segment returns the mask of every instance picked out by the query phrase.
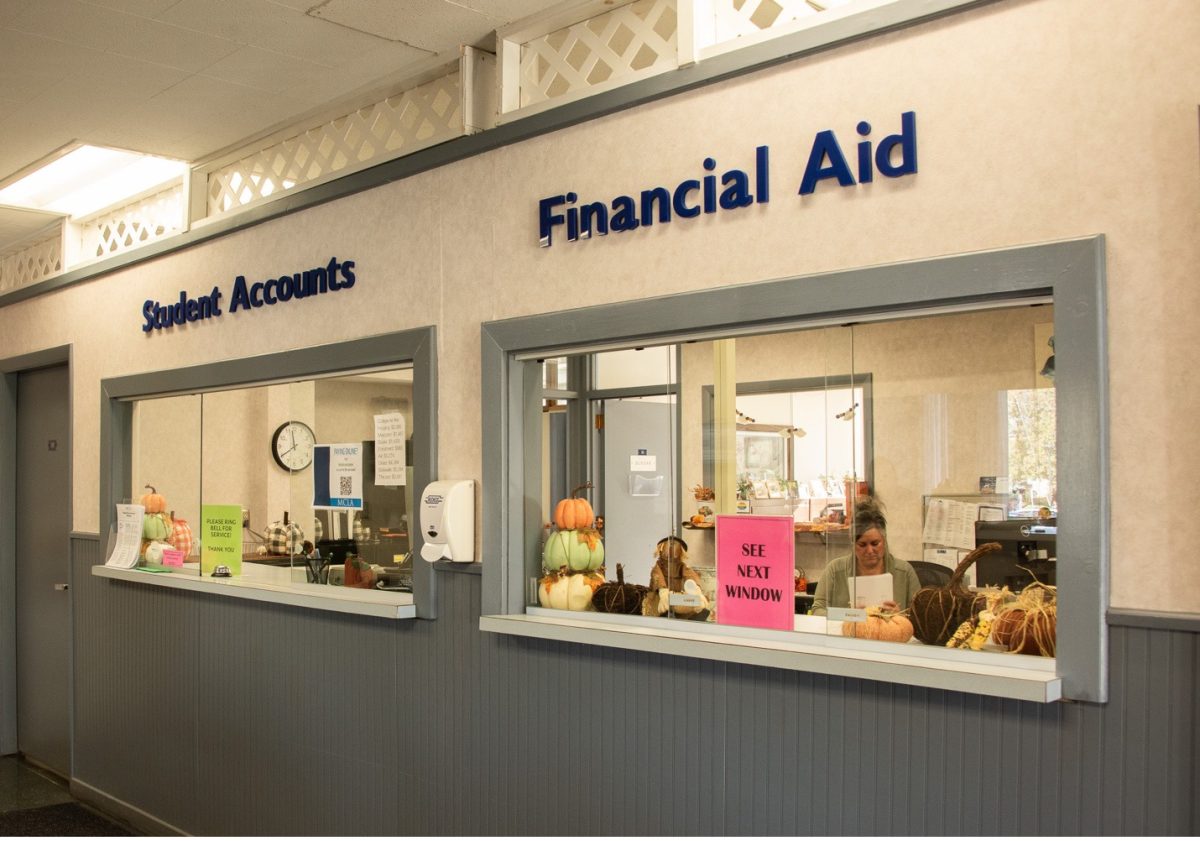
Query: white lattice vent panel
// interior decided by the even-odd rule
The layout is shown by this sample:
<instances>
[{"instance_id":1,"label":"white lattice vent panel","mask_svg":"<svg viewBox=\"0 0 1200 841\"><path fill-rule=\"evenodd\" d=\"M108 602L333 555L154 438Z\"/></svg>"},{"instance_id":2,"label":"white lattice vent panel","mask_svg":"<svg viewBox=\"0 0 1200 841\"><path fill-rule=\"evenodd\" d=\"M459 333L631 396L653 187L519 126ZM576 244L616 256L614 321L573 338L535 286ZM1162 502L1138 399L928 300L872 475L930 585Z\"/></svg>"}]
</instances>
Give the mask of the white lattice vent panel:
<instances>
[{"instance_id":1,"label":"white lattice vent panel","mask_svg":"<svg viewBox=\"0 0 1200 841\"><path fill-rule=\"evenodd\" d=\"M461 73L456 71L340 117L274 144L210 173L207 178L207 213L212 215L236 209L279 193L338 173L391 159L466 133L462 109Z\"/></svg>"},{"instance_id":2,"label":"white lattice vent panel","mask_svg":"<svg viewBox=\"0 0 1200 841\"><path fill-rule=\"evenodd\" d=\"M520 108L588 91L602 84L628 82L652 72L675 67L677 63L678 20L675 0L638 0L632 3L522 43L520 62Z\"/></svg>"},{"instance_id":3,"label":"white lattice vent panel","mask_svg":"<svg viewBox=\"0 0 1200 841\"><path fill-rule=\"evenodd\" d=\"M63 272L61 234L55 233L52 237L27 245L23 248L0 255L0 291L8 291L26 286Z\"/></svg>"},{"instance_id":4,"label":"white lattice vent panel","mask_svg":"<svg viewBox=\"0 0 1200 841\"><path fill-rule=\"evenodd\" d=\"M711 0L715 27L715 42L721 42L740 37L756 34L789 25L799 21L819 19L821 13L851 5L855 0Z\"/></svg>"},{"instance_id":5,"label":"white lattice vent panel","mask_svg":"<svg viewBox=\"0 0 1200 841\"><path fill-rule=\"evenodd\" d=\"M111 256L136 248L180 231L184 226L184 191L182 183L177 183L168 188L92 218L81 225L82 248L80 253L87 259Z\"/></svg>"}]
</instances>

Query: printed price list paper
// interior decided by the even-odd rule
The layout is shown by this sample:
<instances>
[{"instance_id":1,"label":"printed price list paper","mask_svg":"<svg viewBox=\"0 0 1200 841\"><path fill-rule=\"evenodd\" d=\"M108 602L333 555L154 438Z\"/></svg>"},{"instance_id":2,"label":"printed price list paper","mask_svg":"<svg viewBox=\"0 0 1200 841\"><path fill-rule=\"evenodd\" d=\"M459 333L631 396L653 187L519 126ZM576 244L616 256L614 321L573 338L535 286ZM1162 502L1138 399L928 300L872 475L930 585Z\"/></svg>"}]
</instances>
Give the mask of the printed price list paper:
<instances>
[{"instance_id":1,"label":"printed price list paper","mask_svg":"<svg viewBox=\"0 0 1200 841\"><path fill-rule=\"evenodd\" d=\"M402 412L374 415L375 443L375 484L381 486L402 486L406 484L406 423Z\"/></svg>"},{"instance_id":2,"label":"printed price list paper","mask_svg":"<svg viewBox=\"0 0 1200 841\"><path fill-rule=\"evenodd\" d=\"M117 517L115 542L105 565L116 568L131 569L138 564L142 538L144 506L136 504L117 504L116 509Z\"/></svg>"}]
</instances>

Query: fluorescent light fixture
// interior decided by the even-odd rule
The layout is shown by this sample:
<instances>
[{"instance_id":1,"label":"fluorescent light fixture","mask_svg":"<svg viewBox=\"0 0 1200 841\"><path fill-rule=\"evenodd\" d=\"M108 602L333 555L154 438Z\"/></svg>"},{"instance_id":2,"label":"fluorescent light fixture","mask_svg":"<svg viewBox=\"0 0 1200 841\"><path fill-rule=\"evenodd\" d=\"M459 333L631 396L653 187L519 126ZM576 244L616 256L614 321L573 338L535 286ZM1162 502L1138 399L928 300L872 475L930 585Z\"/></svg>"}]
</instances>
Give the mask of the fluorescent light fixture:
<instances>
[{"instance_id":1,"label":"fluorescent light fixture","mask_svg":"<svg viewBox=\"0 0 1200 841\"><path fill-rule=\"evenodd\" d=\"M77 217L86 215L115 204L179 177L188 171L188 163L126 151L87 145L81 145L41 166L24 177L0 190L0 205L32 209Z\"/></svg>"}]
</instances>

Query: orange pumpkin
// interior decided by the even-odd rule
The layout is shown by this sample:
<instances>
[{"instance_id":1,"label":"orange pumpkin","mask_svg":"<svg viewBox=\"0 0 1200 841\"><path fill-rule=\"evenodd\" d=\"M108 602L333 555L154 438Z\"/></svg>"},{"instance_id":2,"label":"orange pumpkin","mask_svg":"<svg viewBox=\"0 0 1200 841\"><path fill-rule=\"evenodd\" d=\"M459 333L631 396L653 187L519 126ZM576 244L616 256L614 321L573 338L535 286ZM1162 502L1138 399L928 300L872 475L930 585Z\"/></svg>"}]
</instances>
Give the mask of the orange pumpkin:
<instances>
[{"instance_id":1,"label":"orange pumpkin","mask_svg":"<svg viewBox=\"0 0 1200 841\"><path fill-rule=\"evenodd\" d=\"M147 485L148 493L141 496L139 502L144 508L146 514L155 514L165 512L167 507L166 501L162 495L159 495L154 487Z\"/></svg>"},{"instance_id":2,"label":"orange pumpkin","mask_svg":"<svg viewBox=\"0 0 1200 841\"><path fill-rule=\"evenodd\" d=\"M573 489L570 497L559 501L555 509L554 520L557 527L564 530L583 529L590 528L594 521L594 512L587 499L578 497L579 492L592 486L590 482Z\"/></svg>"},{"instance_id":3,"label":"orange pumpkin","mask_svg":"<svg viewBox=\"0 0 1200 841\"><path fill-rule=\"evenodd\" d=\"M905 615L898 613L885 613L876 608L868 608L868 616L864 622L856 622L842 621L842 632L843 636L874 640L906 643L913 637L913 624Z\"/></svg>"}]
</instances>

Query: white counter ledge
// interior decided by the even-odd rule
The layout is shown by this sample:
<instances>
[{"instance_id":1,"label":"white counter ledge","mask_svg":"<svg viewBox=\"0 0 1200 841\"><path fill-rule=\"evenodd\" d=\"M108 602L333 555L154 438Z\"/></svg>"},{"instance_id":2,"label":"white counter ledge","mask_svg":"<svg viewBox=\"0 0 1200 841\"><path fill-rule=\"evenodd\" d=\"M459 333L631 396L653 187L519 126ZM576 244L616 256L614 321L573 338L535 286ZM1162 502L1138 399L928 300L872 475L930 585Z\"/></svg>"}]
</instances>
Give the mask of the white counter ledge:
<instances>
[{"instance_id":1,"label":"white counter ledge","mask_svg":"<svg viewBox=\"0 0 1200 841\"><path fill-rule=\"evenodd\" d=\"M796 629L807 633L768 631L698 622L556 610L530 607L524 615L481 616L480 629L485 631L778 668L1040 702L1053 702L1062 698L1062 682L1053 659L996 653L952 650L915 643L907 645L850 639L840 636L840 626L827 628L823 617L796 616Z\"/></svg>"},{"instance_id":2,"label":"white counter ledge","mask_svg":"<svg viewBox=\"0 0 1200 841\"><path fill-rule=\"evenodd\" d=\"M289 582L290 568L244 563L242 576L227 578L201 577L194 568L176 573L160 573L134 569L128 570L100 565L91 567L94 576L148 585L200 592L231 598L238 598L322 610L395 619L416 619L416 610L411 593Z\"/></svg>"}]
</instances>

